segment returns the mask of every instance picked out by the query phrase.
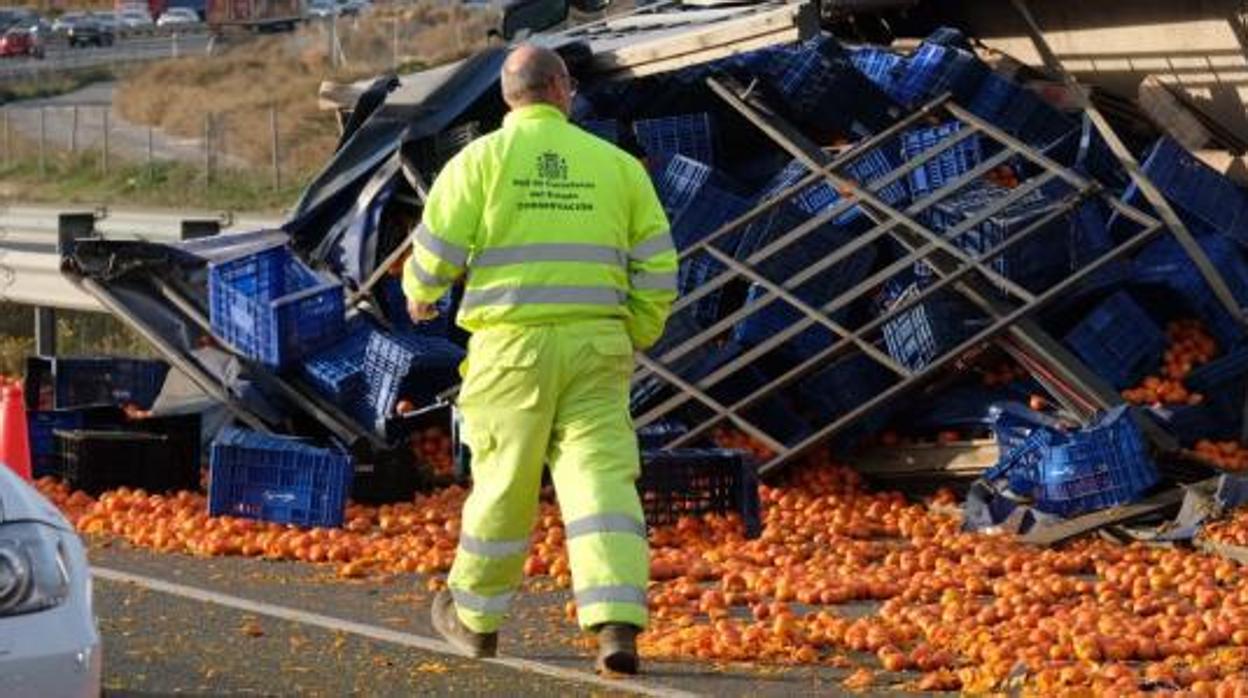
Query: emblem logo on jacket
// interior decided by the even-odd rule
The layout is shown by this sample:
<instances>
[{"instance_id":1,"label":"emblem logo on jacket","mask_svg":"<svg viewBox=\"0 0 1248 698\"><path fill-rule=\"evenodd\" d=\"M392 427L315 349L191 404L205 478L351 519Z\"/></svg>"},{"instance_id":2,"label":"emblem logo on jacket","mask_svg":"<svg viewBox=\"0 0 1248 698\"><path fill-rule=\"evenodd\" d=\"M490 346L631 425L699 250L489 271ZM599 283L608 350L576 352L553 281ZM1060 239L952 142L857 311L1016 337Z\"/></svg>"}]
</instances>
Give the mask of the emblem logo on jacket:
<instances>
[{"instance_id":1,"label":"emblem logo on jacket","mask_svg":"<svg viewBox=\"0 0 1248 698\"><path fill-rule=\"evenodd\" d=\"M567 167L566 160L556 152L551 151L547 151L538 156L537 161L537 173L540 178L560 180L567 178Z\"/></svg>"}]
</instances>

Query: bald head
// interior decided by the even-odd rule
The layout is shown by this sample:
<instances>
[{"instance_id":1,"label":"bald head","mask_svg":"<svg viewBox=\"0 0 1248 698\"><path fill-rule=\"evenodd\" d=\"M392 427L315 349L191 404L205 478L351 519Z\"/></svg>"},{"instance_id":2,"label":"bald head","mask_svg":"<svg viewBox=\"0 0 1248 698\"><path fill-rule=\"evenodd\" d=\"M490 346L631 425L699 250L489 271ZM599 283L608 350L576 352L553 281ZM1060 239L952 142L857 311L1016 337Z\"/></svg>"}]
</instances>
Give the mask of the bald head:
<instances>
[{"instance_id":1,"label":"bald head","mask_svg":"<svg viewBox=\"0 0 1248 698\"><path fill-rule=\"evenodd\" d=\"M571 102L571 84L567 69L559 55L550 49L529 44L521 44L512 51L504 62L501 73L501 84L504 100L512 108L540 103L551 104L568 113Z\"/></svg>"}]
</instances>

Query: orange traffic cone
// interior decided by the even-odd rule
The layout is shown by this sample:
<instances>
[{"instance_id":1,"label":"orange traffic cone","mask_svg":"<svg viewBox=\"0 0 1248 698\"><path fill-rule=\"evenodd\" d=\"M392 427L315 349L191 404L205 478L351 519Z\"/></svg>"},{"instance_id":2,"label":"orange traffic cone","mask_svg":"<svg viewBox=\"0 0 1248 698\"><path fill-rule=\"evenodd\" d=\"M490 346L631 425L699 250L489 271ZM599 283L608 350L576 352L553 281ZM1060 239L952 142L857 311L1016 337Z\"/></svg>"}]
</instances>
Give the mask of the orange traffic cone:
<instances>
[{"instance_id":1,"label":"orange traffic cone","mask_svg":"<svg viewBox=\"0 0 1248 698\"><path fill-rule=\"evenodd\" d=\"M3 387L2 401L0 401L0 464L6 465L20 476L29 481L32 477L31 458L29 446L29 438L24 401L20 384L14 383Z\"/></svg>"}]
</instances>

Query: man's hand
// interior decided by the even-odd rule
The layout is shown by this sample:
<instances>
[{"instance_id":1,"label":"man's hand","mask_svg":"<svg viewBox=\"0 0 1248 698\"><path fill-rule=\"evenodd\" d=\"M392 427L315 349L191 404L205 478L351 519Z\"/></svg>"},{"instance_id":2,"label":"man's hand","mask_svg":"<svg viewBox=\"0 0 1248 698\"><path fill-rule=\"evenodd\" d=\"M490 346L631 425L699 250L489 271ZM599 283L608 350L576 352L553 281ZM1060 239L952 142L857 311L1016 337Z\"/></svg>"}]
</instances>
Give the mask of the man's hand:
<instances>
[{"instance_id":1,"label":"man's hand","mask_svg":"<svg viewBox=\"0 0 1248 698\"><path fill-rule=\"evenodd\" d=\"M407 308L409 315L413 322L420 323L430 321L438 317L439 313L434 304L408 300Z\"/></svg>"}]
</instances>

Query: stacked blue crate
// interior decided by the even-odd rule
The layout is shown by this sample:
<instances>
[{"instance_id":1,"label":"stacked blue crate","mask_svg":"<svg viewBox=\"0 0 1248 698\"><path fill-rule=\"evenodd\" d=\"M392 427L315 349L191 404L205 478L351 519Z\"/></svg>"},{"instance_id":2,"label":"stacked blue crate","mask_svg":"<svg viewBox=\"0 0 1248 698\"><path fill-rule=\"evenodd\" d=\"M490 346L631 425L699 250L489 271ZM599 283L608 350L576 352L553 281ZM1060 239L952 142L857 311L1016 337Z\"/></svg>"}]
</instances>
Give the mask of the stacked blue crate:
<instances>
[{"instance_id":1,"label":"stacked blue crate","mask_svg":"<svg viewBox=\"0 0 1248 698\"><path fill-rule=\"evenodd\" d=\"M1035 508L1043 512L1069 517L1138 500L1160 480L1158 470L1148 453L1147 443L1126 406L1111 410L1087 428L1072 433L1042 428L1034 430L1022 444L1004 458L1002 467L991 472L995 479L1007 478L1014 493L1033 498Z\"/></svg>"},{"instance_id":2,"label":"stacked blue crate","mask_svg":"<svg viewBox=\"0 0 1248 698\"><path fill-rule=\"evenodd\" d=\"M921 370L951 349L986 327L989 320L976 314L973 308L957 295L942 290L896 314L883 325L882 332L888 352L898 363L914 371ZM886 284L884 310L890 309L919 293L922 285L918 282L907 284L893 280Z\"/></svg>"},{"instance_id":3,"label":"stacked blue crate","mask_svg":"<svg viewBox=\"0 0 1248 698\"><path fill-rule=\"evenodd\" d=\"M679 155L704 163L711 163L715 162L713 141L714 135L711 117L708 113L694 113L637 120L633 125L633 131L638 143L649 158L662 159Z\"/></svg>"},{"instance_id":4,"label":"stacked blue crate","mask_svg":"<svg viewBox=\"0 0 1248 698\"><path fill-rule=\"evenodd\" d=\"M1229 352L1206 364L1195 368L1185 379L1185 384L1190 391L1204 395L1204 401L1201 406L1210 410L1220 424L1229 424L1233 431L1237 431L1243 416L1243 403L1248 390L1248 348L1239 348Z\"/></svg>"},{"instance_id":5,"label":"stacked blue crate","mask_svg":"<svg viewBox=\"0 0 1248 698\"><path fill-rule=\"evenodd\" d=\"M781 101L797 120L822 133L834 132L855 137L865 137L885 129L899 118L901 113L895 102L853 66L847 52L830 36L822 35L794 49L787 49L784 56L774 61L769 81L780 97Z\"/></svg>"},{"instance_id":6,"label":"stacked blue crate","mask_svg":"<svg viewBox=\"0 0 1248 698\"><path fill-rule=\"evenodd\" d=\"M966 104L974 97L982 82L990 72L989 68L972 53L958 48L925 42L909 57L904 74L899 79L896 93L903 104L916 106L945 92L951 92L956 102Z\"/></svg>"},{"instance_id":7,"label":"stacked blue crate","mask_svg":"<svg viewBox=\"0 0 1248 698\"><path fill-rule=\"evenodd\" d=\"M1217 299L1192 260L1172 236L1165 236L1144 248L1133 262L1132 288L1151 297L1158 290L1162 291L1156 307L1177 310L1182 307L1201 318L1224 349L1234 346L1245 338L1242 327ZM1229 238L1217 235L1198 237L1198 242L1228 285L1234 297L1243 305L1248 302L1248 267L1238 244Z\"/></svg>"},{"instance_id":8,"label":"stacked blue crate","mask_svg":"<svg viewBox=\"0 0 1248 698\"><path fill-rule=\"evenodd\" d=\"M798 382L797 389L802 407L810 413L812 423L831 423L861 406L897 382L897 376L876 361L860 352L839 359ZM893 410L886 405L869 412L861 418L849 432L849 441L876 433L885 427Z\"/></svg>"},{"instance_id":9,"label":"stacked blue crate","mask_svg":"<svg viewBox=\"0 0 1248 698\"><path fill-rule=\"evenodd\" d=\"M877 147L854 158L843 169L843 176L864 187L871 187L876 181L885 177L901 165L901 158L882 147ZM838 193L828 181L821 178L787 200L808 216L814 216L835 205L841 199ZM793 159L764 186L759 196L764 201L773 198L782 191L795 185L809 174L809 170L801 160ZM897 180L875 191L875 196L893 208L904 208L910 200L911 193L904 181ZM835 218L837 225L848 225L862 217L863 213L857 205Z\"/></svg>"},{"instance_id":10,"label":"stacked blue crate","mask_svg":"<svg viewBox=\"0 0 1248 698\"><path fill-rule=\"evenodd\" d=\"M1173 139L1162 137L1150 150L1142 164L1143 171L1161 192L1195 234L1218 234L1232 238L1242 244L1248 245L1248 192L1203 163ZM1123 197L1124 202L1147 212L1152 210L1133 183L1128 187Z\"/></svg>"},{"instance_id":11,"label":"stacked blue crate","mask_svg":"<svg viewBox=\"0 0 1248 698\"><path fill-rule=\"evenodd\" d=\"M771 395L745 410L742 416L782 443L793 445L811 433L811 428L780 395ZM771 380L755 365L744 365L706 390L709 396L724 405L731 405L767 385ZM729 342L698 355L697 360L668 367L684 380L692 384L716 371L741 354L744 349L739 345ZM630 409L634 415L640 415L662 403L673 391L668 382L656 376L635 383L630 398ZM684 421L680 410L667 416L678 421ZM698 405L696 400L687 404Z\"/></svg>"},{"instance_id":12,"label":"stacked blue crate","mask_svg":"<svg viewBox=\"0 0 1248 698\"><path fill-rule=\"evenodd\" d=\"M1098 306L1066 335L1064 341L1072 350L1092 371L1120 389L1129 388L1158 366L1165 348L1165 336L1161 329L1127 292L1119 291Z\"/></svg>"},{"instance_id":13,"label":"stacked blue crate","mask_svg":"<svg viewBox=\"0 0 1248 698\"><path fill-rule=\"evenodd\" d=\"M905 73L907 60L904 56L876 47L861 47L849 50L849 58L855 68L870 80L884 93L895 100L899 98L897 90L898 79Z\"/></svg>"},{"instance_id":14,"label":"stacked blue crate","mask_svg":"<svg viewBox=\"0 0 1248 698\"><path fill-rule=\"evenodd\" d=\"M944 145L943 141L950 139L964 127L961 122L953 121L937 126L913 130L903 134L901 141L902 159L908 162L930 149L938 149L939 153L919 167L911 171L908 176L910 193L913 198L917 199L924 195L937 190L972 170L983 160L984 154L980 136L976 133L951 146Z\"/></svg>"},{"instance_id":15,"label":"stacked blue crate","mask_svg":"<svg viewBox=\"0 0 1248 698\"><path fill-rule=\"evenodd\" d=\"M835 224L827 223L754 265L762 275L774 283L782 285L819 260L828 257L853 240L854 232ZM875 247L867 246L815 275L790 291L810 307L818 308L850 289L868 275L876 256ZM767 305L752 312L734 327L734 338L745 346L758 344L791 326L806 316L784 300L774 300ZM756 222L768 224L766 228L748 230L737 252L737 257L743 259L803 222L805 216L793 206L781 204L772 208L770 214ZM817 325L802 331L784 345L786 353L798 360L809 358L835 341L835 335L827 328ZM747 308L769 292L764 285L755 283L748 289L746 300ZM831 316L834 321L842 322L849 309L847 306Z\"/></svg>"},{"instance_id":16,"label":"stacked blue crate","mask_svg":"<svg viewBox=\"0 0 1248 698\"><path fill-rule=\"evenodd\" d=\"M343 330L345 301L341 284L324 279L305 265L283 244L233 259L209 264L209 294L210 320L213 333L244 356L278 369L292 363L303 355L335 340Z\"/></svg>"},{"instance_id":17,"label":"stacked blue crate","mask_svg":"<svg viewBox=\"0 0 1248 698\"><path fill-rule=\"evenodd\" d=\"M1033 291L1041 291L1065 277L1071 269L1072 233L1075 229L1068 217L1060 216L1040 229L1029 232L1026 239L1013 245L989 261L988 266L1001 275ZM1050 201L1040 192L1034 191L995 213L984 221L953 239L954 244L969 253L982 257L1037 221L1061 206ZM928 210L924 216L934 230L944 234L978 215L995 201L1008 194L1009 190L994 185L978 184L966 188ZM923 277L928 274L928 267L921 262L916 265L916 273Z\"/></svg>"},{"instance_id":18,"label":"stacked blue crate","mask_svg":"<svg viewBox=\"0 0 1248 698\"><path fill-rule=\"evenodd\" d=\"M707 164L678 155L666 161L655 180L656 191L668 217L673 238L677 248L682 250L717 230L725 223L743 214L749 207L749 200L735 193L741 189L731 180Z\"/></svg>"}]
</instances>

